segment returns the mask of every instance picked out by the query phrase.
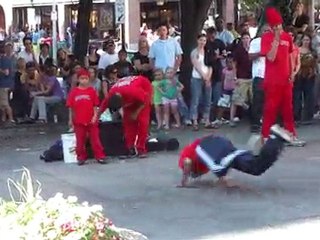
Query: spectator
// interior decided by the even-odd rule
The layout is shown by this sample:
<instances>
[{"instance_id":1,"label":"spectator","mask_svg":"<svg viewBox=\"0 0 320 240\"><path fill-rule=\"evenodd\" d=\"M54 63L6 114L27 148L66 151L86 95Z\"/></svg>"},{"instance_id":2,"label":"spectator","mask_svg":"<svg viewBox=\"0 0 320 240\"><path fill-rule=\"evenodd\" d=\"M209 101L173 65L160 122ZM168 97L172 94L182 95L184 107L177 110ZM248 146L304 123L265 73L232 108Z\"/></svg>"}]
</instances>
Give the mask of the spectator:
<instances>
[{"instance_id":1,"label":"spectator","mask_svg":"<svg viewBox=\"0 0 320 240\"><path fill-rule=\"evenodd\" d=\"M234 39L239 38L240 36L240 35L235 29L233 23L229 22L228 24L227 22L227 30L232 33Z\"/></svg>"},{"instance_id":2,"label":"spectator","mask_svg":"<svg viewBox=\"0 0 320 240\"><path fill-rule=\"evenodd\" d=\"M68 91L69 90L77 86L78 84L78 79L77 74L80 69L81 69L81 65L78 61L74 61L71 66L71 69L69 73L70 73L67 80L68 87Z\"/></svg>"},{"instance_id":3,"label":"spectator","mask_svg":"<svg viewBox=\"0 0 320 240\"><path fill-rule=\"evenodd\" d=\"M264 103L264 98L263 83L265 71L265 57L261 55L261 36L259 36L252 40L250 44L249 51L249 58L252 62L252 91L253 95L252 104L252 113L251 132L259 132L261 127L262 114ZM262 27L261 34L270 30L270 28L266 25Z\"/></svg>"},{"instance_id":4,"label":"spectator","mask_svg":"<svg viewBox=\"0 0 320 240\"><path fill-rule=\"evenodd\" d=\"M46 76L44 80L44 90L36 93L33 95L34 97L31 110L30 117L33 120L37 119L36 118L37 113L39 113L38 120L43 123L47 123L47 112L46 105L61 102L64 96L63 92L59 83L55 75L56 67L57 66L50 65L46 66L45 65L45 70Z\"/></svg>"},{"instance_id":5,"label":"spectator","mask_svg":"<svg viewBox=\"0 0 320 240\"><path fill-rule=\"evenodd\" d=\"M226 122L224 118L223 118L225 113L229 110L229 116L230 114L230 110L232 97L236 82L236 73L233 62L232 56L231 54L227 57L226 62L226 67L224 68L222 73L223 91L222 95L218 102L218 105L217 120L212 123L213 127L215 128L219 128L222 124Z\"/></svg>"},{"instance_id":6,"label":"spectator","mask_svg":"<svg viewBox=\"0 0 320 240\"><path fill-rule=\"evenodd\" d=\"M22 80L22 76L26 74L25 72L26 70L26 64L24 59L20 57L17 61L17 70L15 74L15 82L13 92L13 106L14 114L17 119L18 123L23 121L26 120L29 114L31 109L30 100L30 94L27 83L26 82Z\"/></svg>"},{"instance_id":7,"label":"spectator","mask_svg":"<svg viewBox=\"0 0 320 240\"><path fill-rule=\"evenodd\" d=\"M102 89L104 96L107 96L109 91L114 84L118 81L118 71L116 67L113 65L111 65L107 67L105 71L105 78L103 82L102 83Z\"/></svg>"},{"instance_id":8,"label":"spectator","mask_svg":"<svg viewBox=\"0 0 320 240\"><path fill-rule=\"evenodd\" d=\"M41 44L40 47L41 53L40 51L39 60L39 65L42 66L45 64L46 60L50 58L49 51L49 47L50 49L49 45L44 43L45 44Z\"/></svg>"},{"instance_id":9,"label":"spectator","mask_svg":"<svg viewBox=\"0 0 320 240\"><path fill-rule=\"evenodd\" d=\"M22 74L21 79L22 84L26 84L27 88L28 88L29 92L33 94L33 93L38 92L43 90L43 87L40 80L40 76L37 70L36 71L36 66L34 62L28 62L26 65L26 70L25 74Z\"/></svg>"},{"instance_id":10,"label":"spectator","mask_svg":"<svg viewBox=\"0 0 320 240\"><path fill-rule=\"evenodd\" d=\"M98 78L97 77L97 71L95 67L89 67L88 71L90 75L90 81L91 85L96 91L98 96L100 97L102 92L102 84L100 79Z\"/></svg>"},{"instance_id":11,"label":"spectator","mask_svg":"<svg viewBox=\"0 0 320 240\"><path fill-rule=\"evenodd\" d=\"M127 53L125 49L121 49L118 54L119 61L114 64L118 71L118 75L120 79L121 78L132 75L134 71L134 69L132 65L128 60L127 62Z\"/></svg>"},{"instance_id":12,"label":"spectator","mask_svg":"<svg viewBox=\"0 0 320 240\"><path fill-rule=\"evenodd\" d=\"M92 45L90 45L89 48L89 54L86 58L86 64L85 64L87 68L92 67L93 67L97 69L100 58L100 56L97 52L97 50L98 50L96 46Z\"/></svg>"},{"instance_id":13,"label":"spectator","mask_svg":"<svg viewBox=\"0 0 320 240\"><path fill-rule=\"evenodd\" d=\"M215 52L214 47L218 46L212 44L216 43L224 45L220 40L211 42L212 45L208 45L207 40L205 35L202 34L197 37L197 48L194 49L191 54L191 59L193 66L192 76L191 81L191 105L190 110L191 118L193 121L193 131L199 131L198 120L198 112L199 104L202 99L204 100L204 110L202 116L205 122L205 127L210 127L210 110L212 91L211 79L212 73L212 63L208 66L206 66L205 61L205 47L207 43L207 49L209 52L211 59L213 59L213 55ZM207 34L211 33L214 34L213 29L209 29Z\"/></svg>"},{"instance_id":14,"label":"spectator","mask_svg":"<svg viewBox=\"0 0 320 240\"><path fill-rule=\"evenodd\" d=\"M250 35L249 33L243 33L241 36L241 43L235 50L233 54L236 71L237 78L236 85L232 99L232 102L230 112L230 126L235 128L237 120L235 117L237 111L237 107L240 106L244 108L244 109L248 109L249 107L248 105L250 100L252 99L251 94L252 96L252 63L249 57Z\"/></svg>"},{"instance_id":15,"label":"spectator","mask_svg":"<svg viewBox=\"0 0 320 240\"><path fill-rule=\"evenodd\" d=\"M222 41L223 41L226 46L227 46L231 45L234 40L234 38L231 32L229 32L226 28L225 30L224 21L223 19L219 17L219 18L216 19L215 24L216 22L217 33L216 37Z\"/></svg>"},{"instance_id":16,"label":"spectator","mask_svg":"<svg viewBox=\"0 0 320 240\"><path fill-rule=\"evenodd\" d=\"M0 59L0 105L2 112L2 122L6 122L10 123L14 123L12 109L10 106L9 101L9 91L13 89L14 85L14 79L13 66L14 64L12 56L12 44L10 43L6 43L5 46L5 50L4 48L5 53Z\"/></svg>"},{"instance_id":17,"label":"spectator","mask_svg":"<svg viewBox=\"0 0 320 240\"><path fill-rule=\"evenodd\" d=\"M165 74L165 79L162 80L160 84L160 88L159 88L162 95L162 101L164 112L164 124L165 124L164 128L165 130L169 130L170 126L170 115L172 114L174 117L176 124L172 126L176 127L174 128L179 128L181 127L181 123L180 116L178 110L178 96L179 92L185 87L175 78L175 70L176 69L168 67Z\"/></svg>"},{"instance_id":18,"label":"spectator","mask_svg":"<svg viewBox=\"0 0 320 240\"><path fill-rule=\"evenodd\" d=\"M211 82L212 86L212 91L211 95L212 101L212 112L215 113L215 109L222 92L222 86L221 79L223 66L223 62L227 53L225 44L219 39L215 38L217 33L215 28L211 27L211 28L207 29L207 41L205 48L205 52L204 61L205 65L212 68ZM192 109L191 112L193 111Z\"/></svg>"},{"instance_id":19,"label":"spectator","mask_svg":"<svg viewBox=\"0 0 320 240\"><path fill-rule=\"evenodd\" d=\"M153 74L154 76L154 78L152 82L153 90L153 104L155 112L157 123L157 130L160 130L162 127L164 117L163 115L162 98L162 94L160 89L162 80L164 79L164 74L162 70L163 69L156 69Z\"/></svg>"},{"instance_id":20,"label":"spectator","mask_svg":"<svg viewBox=\"0 0 320 240\"><path fill-rule=\"evenodd\" d=\"M313 118L315 102L314 101L314 91L316 68L316 55L313 51L311 45L311 39L312 39L310 35L304 35L302 39L302 44L300 48L300 56L301 66L295 81L294 84L294 109L295 121L299 121L303 120L305 124L309 124Z\"/></svg>"},{"instance_id":21,"label":"spectator","mask_svg":"<svg viewBox=\"0 0 320 240\"><path fill-rule=\"evenodd\" d=\"M24 38L23 39L23 44L25 48L25 49L20 52L18 56L18 58L22 58L27 62L25 63L32 62L37 63L33 49L32 40L31 38L26 37Z\"/></svg>"},{"instance_id":22,"label":"spectator","mask_svg":"<svg viewBox=\"0 0 320 240\"><path fill-rule=\"evenodd\" d=\"M108 66L113 64L117 62L119 60L118 55L119 54L115 53L115 44L113 40L111 38L104 43L103 50L107 52L106 53L102 55L100 59L99 58L98 69L101 71L105 70Z\"/></svg>"},{"instance_id":23,"label":"spectator","mask_svg":"<svg viewBox=\"0 0 320 240\"><path fill-rule=\"evenodd\" d=\"M134 67L137 73L142 75L146 77L150 80L152 80L152 67L151 65L148 57L149 53L149 46L147 38L145 36L141 36L139 39L138 48L138 52L135 53L133 59L132 59Z\"/></svg>"},{"instance_id":24,"label":"spectator","mask_svg":"<svg viewBox=\"0 0 320 240\"><path fill-rule=\"evenodd\" d=\"M159 28L158 29L159 39L155 41L152 45L150 49L149 55L151 66L155 69L161 68L164 72L168 67L174 68L176 72L179 68L181 63L182 57L182 51L181 47L178 42L174 39L168 36L168 26L165 24L160 24Z\"/></svg>"},{"instance_id":25,"label":"spectator","mask_svg":"<svg viewBox=\"0 0 320 240\"><path fill-rule=\"evenodd\" d=\"M298 2L296 6L295 11L293 14L293 20L292 24L295 28L295 32L298 33L304 33L307 29L309 25L309 22L310 20L308 15L304 13L304 4L300 2Z\"/></svg>"}]
</instances>

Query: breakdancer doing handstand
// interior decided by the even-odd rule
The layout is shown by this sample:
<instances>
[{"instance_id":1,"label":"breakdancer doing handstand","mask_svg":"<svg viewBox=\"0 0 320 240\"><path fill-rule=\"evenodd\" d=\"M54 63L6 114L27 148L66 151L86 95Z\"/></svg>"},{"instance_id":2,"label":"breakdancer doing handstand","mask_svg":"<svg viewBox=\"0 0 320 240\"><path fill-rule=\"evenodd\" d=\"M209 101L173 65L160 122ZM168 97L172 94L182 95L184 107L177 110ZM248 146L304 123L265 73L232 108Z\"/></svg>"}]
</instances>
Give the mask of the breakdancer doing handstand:
<instances>
[{"instance_id":1,"label":"breakdancer doing handstand","mask_svg":"<svg viewBox=\"0 0 320 240\"><path fill-rule=\"evenodd\" d=\"M252 151L237 149L227 138L212 135L196 140L181 151L179 162L179 167L182 169L183 173L180 187L189 187L189 178L196 178L209 172L210 171L216 175L219 179L219 182L229 187L234 186L230 181L226 180L225 176L230 168L235 169L241 172L256 176L259 176L269 169L274 163L278 159L279 155L283 149L285 141L290 143L292 138L290 133L278 125L273 125L271 128L271 133L268 139L262 147L258 155L254 155Z\"/></svg>"}]
</instances>

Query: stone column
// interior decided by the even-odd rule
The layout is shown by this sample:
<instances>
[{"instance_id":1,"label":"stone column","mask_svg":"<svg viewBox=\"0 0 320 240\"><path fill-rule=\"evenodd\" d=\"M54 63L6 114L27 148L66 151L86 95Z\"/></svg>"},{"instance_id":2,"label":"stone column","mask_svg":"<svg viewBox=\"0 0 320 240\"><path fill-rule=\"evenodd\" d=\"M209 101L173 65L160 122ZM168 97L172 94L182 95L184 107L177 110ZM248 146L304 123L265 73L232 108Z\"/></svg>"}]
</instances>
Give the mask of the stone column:
<instances>
[{"instance_id":1,"label":"stone column","mask_svg":"<svg viewBox=\"0 0 320 240\"><path fill-rule=\"evenodd\" d=\"M223 4L224 5L223 8L223 17L226 23L230 22L233 23L234 23L234 1L232 0L225 0Z\"/></svg>"},{"instance_id":2,"label":"stone column","mask_svg":"<svg viewBox=\"0 0 320 240\"><path fill-rule=\"evenodd\" d=\"M7 33L9 29L12 24L13 18L13 12L12 5L12 1L1 1L1 4L3 8L5 16L6 28Z\"/></svg>"},{"instance_id":3,"label":"stone column","mask_svg":"<svg viewBox=\"0 0 320 240\"><path fill-rule=\"evenodd\" d=\"M126 0L126 11L125 16L126 14L125 27L125 39L129 49L135 50L137 49L137 45L140 33L140 24L141 26L140 19L140 0Z\"/></svg>"},{"instance_id":4,"label":"stone column","mask_svg":"<svg viewBox=\"0 0 320 240\"><path fill-rule=\"evenodd\" d=\"M58 3L57 6L58 20L58 24L59 36L60 40L64 39L64 34L66 30L65 27L66 27L65 24L65 4L63 3Z\"/></svg>"}]
</instances>

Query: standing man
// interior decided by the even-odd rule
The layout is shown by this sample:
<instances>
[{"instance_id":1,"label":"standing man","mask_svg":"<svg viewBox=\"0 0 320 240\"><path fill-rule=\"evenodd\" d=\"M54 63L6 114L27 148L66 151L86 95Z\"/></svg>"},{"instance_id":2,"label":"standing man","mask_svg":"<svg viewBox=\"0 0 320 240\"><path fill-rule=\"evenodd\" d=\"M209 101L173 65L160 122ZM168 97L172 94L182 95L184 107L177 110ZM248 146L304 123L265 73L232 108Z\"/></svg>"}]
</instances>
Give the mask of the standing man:
<instances>
[{"instance_id":1,"label":"standing man","mask_svg":"<svg viewBox=\"0 0 320 240\"><path fill-rule=\"evenodd\" d=\"M150 62L151 66L155 69L161 69L165 72L168 67L174 68L176 72L179 68L182 60L182 50L180 44L172 37L168 36L169 30L167 24L160 24L158 31L159 39L156 40L151 46L149 54Z\"/></svg>"},{"instance_id":2,"label":"standing man","mask_svg":"<svg viewBox=\"0 0 320 240\"><path fill-rule=\"evenodd\" d=\"M114 41L111 39L110 39L103 43L103 50L107 53L105 53L100 57L98 65L98 70L103 72L106 68L107 67L114 64L115 63L119 60L118 55L115 51L115 46L116 48Z\"/></svg>"},{"instance_id":3,"label":"standing man","mask_svg":"<svg viewBox=\"0 0 320 240\"><path fill-rule=\"evenodd\" d=\"M228 47L233 43L234 39L234 37L230 31L229 31L225 28L225 24L223 19L219 17L220 18L217 18L215 22L217 30L217 38L224 42L224 44Z\"/></svg>"},{"instance_id":4,"label":"standing man","mask_svg":"<svg viewBox=\"0 0 320 240\"><path fill-rule=\"evenodd\" d=\"M221 96L222 92L222 73L223 67L222 60L223 62L226 56L226 46L223 42L223 41L217 38L216 39L217 32L215 28L213 27L209 27L206 32L207 36L207 43L205 47L205 57L204 61L207 66L212 68L213 69L212 80L211 78L212 84L212 111L214 116L213 116L215 119L215 112L218 101Z\"/></svg>"},{"instance_id":5,"label":"standing man","mask_svg":"<svg viewBox=\"0 0 320 240\"><path fill-rule=\"evenodd\" d=\"M24 59L26 63L31 62L35 62L33 63L37 64L37 59L36 61L35 55L33 49L32 39L28 37L24 37L23 40L23 44L25 48L25 49L20 52L18 56L18 58L22 58Z\"/></svg>"},{"instance_id":6,"label":"standing man","mask_svg":"<svg viewBox=\"0 0 320 240\"><path fill-rule=\"evenodd\" d=\"M252 40L250 44L249 53L249 57L252 61L252 79L253 77L252 86L252 91L253 95L252 104L252 113L251 132L260 132L262 114L264 103L264 99L263 82L265 74L265 57L261 55L261 35ZM261 32L262 34L270 30L269 25L262 26Z\"/></svg>"},{"instance_id":7,"label":"standing man","mask_svg":"<svg viewBox=\"0 0 320 240\"><path fill-rule=\"evenodd\" d=\"M288 33L284 32L282 26L283 21L279 12L274 7L269 7L266 11L266 19L272 30L273 31L262 34L261 47L261 55L266 57L266 66L264 84L265 99L266 99L263 113L262 136L264 141L269 137L271 126L275 123L279 112L280 113L286 130L290 132L292 136L292 144L296 146L304 146L305 142L297 139L294 122L292 99L294 72L293 63L291 60L291 55L293 51L293 42L292 38Z\"/></svg>"},{"instance_id":8,"label":"standing man","mask_svg":"<svg viewBox=\"0 0 320 240\"><path fill-rule=\"evenodd\" d=\"M9 100L9 92L12 88L13 90L14 82L14 75L13 68L15 61L14 62L14 57L12 53L13 52L13 48L12 43L8 42L5 44L4 55L0 57L0 105L2 112L2 122L6 122L10 124L14 123L12 108L10 107Z\"/></svg>"},{"instance_id":9,"label":"standing man","mask_svg":"<svg viewBox=\"0 0 320 240\"><path fill-rule=\"evenodd\" d=\"M112 111L117 111L121 108L123 108L123 122L124 134L128 151L128 158L139 156L141 158L147 158L147 153L146 144L148 135L150 120L151 101L153 93L151 82L146 77L140 76L133 76L131 77L126 77L118 80L109 91L108 95L103 101L99 110L100 114L104 112L108 108Z\"/></svg>"}]
</instances>

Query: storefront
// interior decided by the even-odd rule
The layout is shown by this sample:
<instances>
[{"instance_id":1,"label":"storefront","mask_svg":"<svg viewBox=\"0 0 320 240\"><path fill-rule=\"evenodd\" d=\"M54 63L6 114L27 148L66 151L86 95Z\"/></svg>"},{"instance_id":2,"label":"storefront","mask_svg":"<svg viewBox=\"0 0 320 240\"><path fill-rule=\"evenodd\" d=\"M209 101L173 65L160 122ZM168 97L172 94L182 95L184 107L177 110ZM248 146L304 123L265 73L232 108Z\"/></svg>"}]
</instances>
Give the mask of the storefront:
<instances>
[{"instance_id":1,"label":"storefront","mask_svg":"<svg viewBox=\"0 0 320 240\"><path fill-rule=\"evenodd\" d=\"M114 3L98 3L93 5L93 9L90 16L90 37L95 39L102 38L105 33L112 31L114 31L115 27L114 14ZM78 17L78 5L65 5L65 23L66 27L70 27L74 31L76 28Z\"/></svg>"},{"instance_id":2,"label":"storefront","mask_svg":"<svg viewBox=\"0 0 320 240\"><path fill-rule=\"evenodd\" d=\"M152 2L141 2L140 5L140 20L142 24L146 24L149 28L155 30L159 24L160 23L166 23L172 25L174 25L180 27L180 2L178 1L174 1L166 2L164 1L159 4L159 1L154 1Z\"/></svg>"}]
</instances>

